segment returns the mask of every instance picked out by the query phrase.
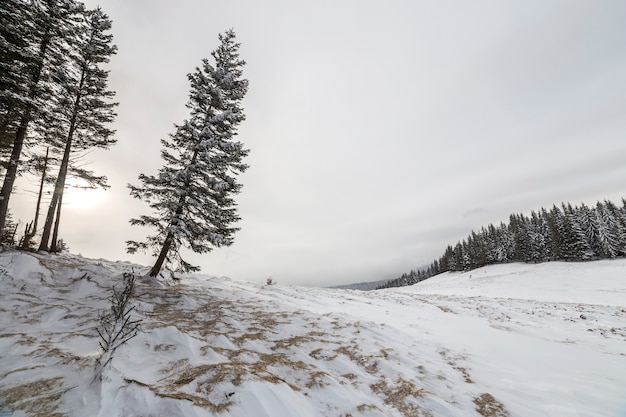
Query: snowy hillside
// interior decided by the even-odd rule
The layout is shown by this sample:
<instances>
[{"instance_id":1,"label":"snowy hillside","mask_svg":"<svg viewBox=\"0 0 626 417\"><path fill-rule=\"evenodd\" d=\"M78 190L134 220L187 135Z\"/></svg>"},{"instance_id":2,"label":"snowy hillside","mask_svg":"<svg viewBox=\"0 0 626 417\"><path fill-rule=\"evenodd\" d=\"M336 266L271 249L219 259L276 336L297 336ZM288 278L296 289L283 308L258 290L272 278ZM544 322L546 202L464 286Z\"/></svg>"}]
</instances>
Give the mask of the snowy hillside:
<instances>
[{"instance_id":1,"label":"snowy hillside","mask_svg":"<svg viewBox=\"0 0 626 417\"><path fill-rule=\"evenodd\" d=\"M0 416L133 416L316 417L483 416L626 417L626 260L583 263L515 264L492 266L467 273L447 273L414 286L373 292L259 285L191 274L178 282L155 283L138 277L135 291L136 318L142 320L141 332L115 352L111 365L104 370L102 381L94 380L96 360L100 354L96 329L99 313L109 310L110 287L121 285L123 273L146 271L130 264L88 259L70 255L55 256L8 253L0 255Z\"/></svg>"}]
</instances>

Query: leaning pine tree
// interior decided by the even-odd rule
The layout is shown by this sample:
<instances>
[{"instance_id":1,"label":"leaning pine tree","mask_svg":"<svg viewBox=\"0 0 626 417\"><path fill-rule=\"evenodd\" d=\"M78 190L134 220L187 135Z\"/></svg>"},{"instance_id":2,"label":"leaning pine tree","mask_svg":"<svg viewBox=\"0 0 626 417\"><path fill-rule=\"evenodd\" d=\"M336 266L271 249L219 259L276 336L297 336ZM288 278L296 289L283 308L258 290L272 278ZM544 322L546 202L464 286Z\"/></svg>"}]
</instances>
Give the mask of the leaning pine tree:
<instances>
[{"instance_id":1,"label":"leaning pine tree","mask_svg":"<svg viewBox=\"0 0 626 417\"><path fill-rule=\"evenodd\" d=\"M127 252L152 250L157 259L149 274L155 277L164 265L172 265L179 271L196 271L200 269L183 260L180 253L181 247L187 247L197 253L207 253L214 247L227 246L233 244L233 234L239 229L232 226L239 219L233 197L242 187L234 177L249 167L241 161L249 153L236 138L238 125L246 118L240 104L247 91L248 81L242 78L242 69L246 62L239 59L238 51L240 44L236 43L233 29L219 35L221 44L212 54L216 66L211 65L207 59L203 59L201 68L188 75L191 85L188 106L190 113L189 118L182 123L169 138L161 141L163 146L161 154L165 163L156 176L139 175L141 186L129 185L132 196L149 202L154 214L130 220L131 224L145 226L155 229L155 233L147 237L144 242L127 241Z\"/></svg>"}]
</instances>

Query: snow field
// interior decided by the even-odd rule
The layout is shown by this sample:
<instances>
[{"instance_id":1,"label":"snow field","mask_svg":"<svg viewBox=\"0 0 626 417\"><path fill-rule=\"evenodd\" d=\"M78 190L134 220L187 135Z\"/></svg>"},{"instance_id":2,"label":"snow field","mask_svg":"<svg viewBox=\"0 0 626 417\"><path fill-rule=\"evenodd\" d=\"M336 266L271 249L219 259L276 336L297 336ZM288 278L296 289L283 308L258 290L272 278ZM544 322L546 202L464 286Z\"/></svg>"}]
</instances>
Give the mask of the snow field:
<instances>
[{"instance_id":1,"label":"snow field","mask_svg":"<svg viewBox=\"0 0 626 417\"><path fill-rule=\"evenodd\" d=\"M54 256L10 252L0 255L0 408L14 416L260 416L339 417L460 416L608 416L625 417L626 399L626 259L588 263L513 264L492 266L466 273L446 273L413 286L374 292L260 285L198 275L185 275L180 283L138 280L134 300L143 330L115 353L111 366L106 369L102 381L94 381L94 367L99 351L96 329L99 312L109 309L110 286L120 286L124 272L146 273L140 266L68 255Z\"/></svg>"}]
</instances>

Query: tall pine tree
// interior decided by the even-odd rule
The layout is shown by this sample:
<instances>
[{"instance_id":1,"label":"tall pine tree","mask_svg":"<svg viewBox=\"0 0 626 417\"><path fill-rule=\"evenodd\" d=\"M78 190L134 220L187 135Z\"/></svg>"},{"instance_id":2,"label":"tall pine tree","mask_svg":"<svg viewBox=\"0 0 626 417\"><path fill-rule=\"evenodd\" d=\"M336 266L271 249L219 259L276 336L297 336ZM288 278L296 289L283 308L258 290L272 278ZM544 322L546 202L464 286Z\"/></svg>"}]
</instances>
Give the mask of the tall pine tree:
<instances>
[{"instance_id":1,"label":"tall pine tree","mask_svg":"<svg viewBox=\"0 0 626 417\"><path fill-rule=\"evenodd\" d=\"M0 150L4 159L11 150L19 122L20 112L28 106L29 66L33 65L34 57L29 47L29 36L33 33L34 22L33 7L22 0L5 0L0 5Z\"/></svg>"},{"instance_id":2,"label":"tall pine tree","mask_svg":"<svg viewBox=\"0 0 626 417\"><path fill-rule=\"evenodd\" d=\"M116 141L110 137L114 132L106 126L114 120L115 114L113 110L116 104L110 101L115 94L107 88L108 71L102 68L116 51L116 47L112 45L111 20L99 8L84 13L84 18L81 25L76 27L74 52L71 56L71 65L56 71L61 93L58 97L55 112L57 122L51 128L64 132L63 154L54 190L47 214L39 250L55 250L56 236L54 236L51 247L48 245L54 221L56 223L55 232L58 232L61 207L60 201L62 197L69 168L71 153L96 147L107 148ZM84 171L91 179L95 178L90 172Z\"/></svg>"},{"instance_id":3,"label":"tall pine tree","mask_svg":"<svg viewBox=\"0 0 626 417\"><path fill-rule=\"evenodd\" d=\"M10 199L24 148L28 143L28 133L31 122L40 122L50 114L57 81L51 76L56 68L63 67L69 53L68 46L70 42L72 29L76 22L75 18L84 8L82 4L72 0L46 0L39 2L29 2L9 0L0 5L0 19L4 29L2 34L6 42L0 42L0 54L9 65L0 65L0 82L5 89L0 96L0 109L3 119L3 134L12 136L11 152L6 163L6 171L0 193L0 230L4 229Z\"/></svg>"},{"instance_id":4,"label":"tall pine tree","mask_svg":"<svg viewBox=\"0 0 626 417\"><path fill-rule=\"evenodd\" d=\"M234 232L239 230L231 225L239 219L233 195L239 192L242 186L236 180L236 175L246 170L247 166L241 161L249 153L236 138L238 125L246 118L240 105L248 89L248 81L242 78L244 61L239 59L238 51L240 44L236 43L234 30L229 30L218 36L221 44L212 54L215 61L215 67L205 58L201 66L188 76L191 86L188 104L190 115L167 140L161 140L163 147L161 154L165 163L156 176L140 175L141 186L129 185L132 196L149 202L154 214L131 220L131 224L151 227L156 230L155 234L148 236L145 242L127 241L128 253L152 249L157 259L149 274L155 277L164 265L175 263L178 270L185 271L199 270L181 258L180 249L184 246L197 253L207 253L213 248L232 244Z\"/></svg>"}]
</instances>

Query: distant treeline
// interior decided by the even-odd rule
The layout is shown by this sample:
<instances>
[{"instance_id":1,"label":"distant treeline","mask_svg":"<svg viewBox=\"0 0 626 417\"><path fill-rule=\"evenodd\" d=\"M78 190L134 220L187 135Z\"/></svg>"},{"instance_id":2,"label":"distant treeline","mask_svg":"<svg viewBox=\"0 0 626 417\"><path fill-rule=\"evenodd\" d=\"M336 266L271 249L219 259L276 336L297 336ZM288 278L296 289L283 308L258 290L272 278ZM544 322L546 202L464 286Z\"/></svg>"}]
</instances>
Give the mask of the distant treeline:
<instances>
[{"instance_id":1,"label":"distant treeline","mask_svg":"<svg viewBox=\"0 0 626 417\"><path fill-rule=\"evenodd\" d=\"M433 261L427 269L411 271L376 288L379 289L411 285L444 272L453 271L467 271L488 265L512 262L581 261L616 258L626 255L626 201L623 197L621 208L610 201L599 202L593 207L589 207L584 204L577 206L563 203L560 207L554 206L549 210L542 208L538 211L532 211L530 216L519 214L510 214L508 225L503 222L498 226L491 224L477 232L473 231L467 238L453 246L449 245L439 259Z\"/></svg>"}]
</instances>

